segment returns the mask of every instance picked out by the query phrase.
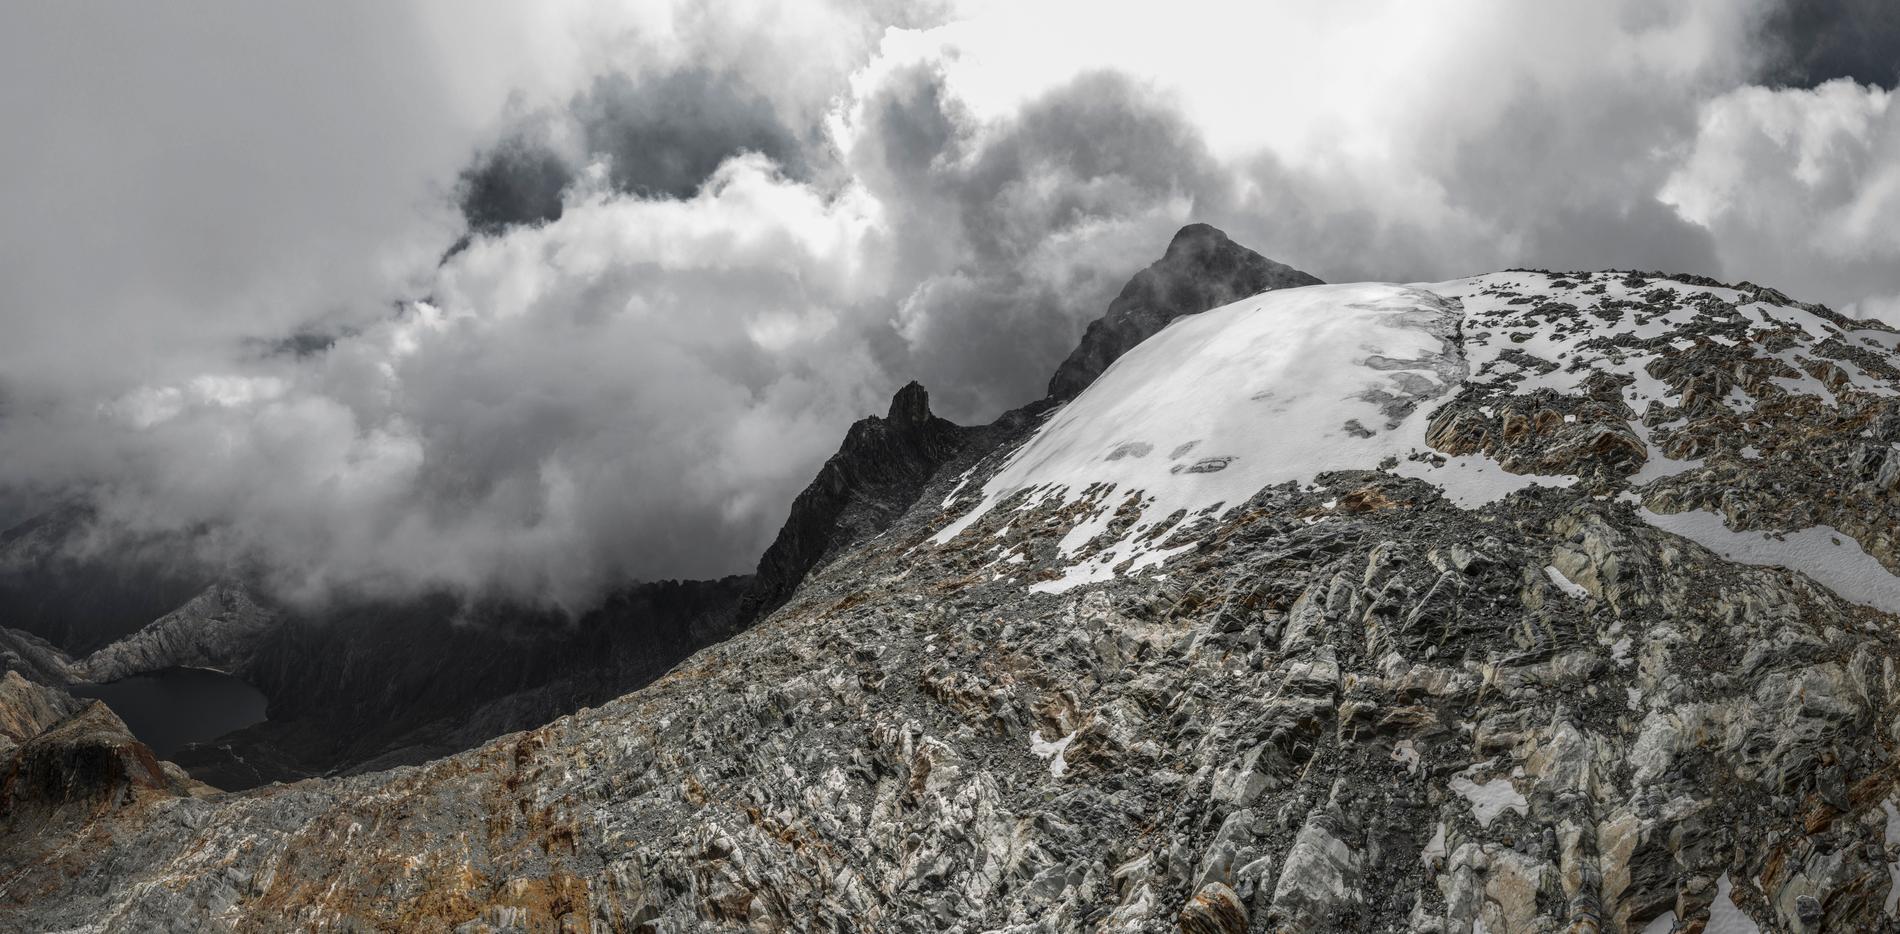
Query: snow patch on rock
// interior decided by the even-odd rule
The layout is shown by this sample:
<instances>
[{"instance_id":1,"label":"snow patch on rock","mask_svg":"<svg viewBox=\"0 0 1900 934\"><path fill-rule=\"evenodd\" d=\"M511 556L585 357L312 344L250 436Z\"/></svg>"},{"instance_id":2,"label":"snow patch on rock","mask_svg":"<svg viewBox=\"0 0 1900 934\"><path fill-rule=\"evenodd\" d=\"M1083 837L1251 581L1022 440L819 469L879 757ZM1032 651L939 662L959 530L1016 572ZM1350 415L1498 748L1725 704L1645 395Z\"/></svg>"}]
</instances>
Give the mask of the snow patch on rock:
<instances>
[{"instance_id":1,"label":"snow patch on rock","mask_svg":"<svg viewBox=\"0 0 1900 934\"><path fill-rule=\"evenodd\" d=\"M1546 575L1550 582L1566 595L1574 599L1582 600L1589 599L1591 595L1590 591L1586 588L1572 580L1554 565L1546 565L1544 569Z\"/></svg>"},{"instance_id":2,"label":"snow patch on rock","mask_svg":"<svg viewBox=\"0 0 1900 934\"><path fill-rule=\"evenodd\" d=\"M1404 460L1391 470L1397 475L1424 480L1441 488L1446 498L1462 508L1473 509L1495 502L1517 491L1534 487L1570 487L1578 479L1573 476L1547 476L1511 473L1494 460L1481 454L1446 457L1442 466L1427 460Z\"/></svg>"},{"instance_id":3,"label":"snow patch on rock","mask_svg":"<svg viewBox=\"0 0 1900 934\"><path fill-rule=\"evenodd\" d=\"M1528 814L1528 801L1517 789L1509 777L1499 776L1487 782L1474 782L1470 776L1490 763L1479 763L1451 777L1448 787L1466 800L1481 828L1486 828L1507 809L1522 815Z\"/></svg>"},{"instance_id":4,"label":"snow patch on rock","mask_svg":"<svg viewBox=\"0 0 1900 934\"><path fill-rule=\"evenodd\" d=\"M1654 526L1694 541L1732 561L1749 565L1782 567L1801 572L1847 600L1890 613L1900 613L1900 578L1864 551L1853 538L1825 525L1782 533L1738 532L1729 529L1719 514L1698 510L1663 515L1639 506L1638 513Z\"/></svg>"},{"instance_id":5,"label":"snow patch on rock","mask_svg":"<svg viewBox=\"0 0 1900 934\"><path fill-rule=\"evenodd\" d=\"M1031 753L1040 758L1048 759L1051 776L1060 780L1067 768L1064 754L1077 735L1073 732L1054 742L1045 741L1039 731L1033 731L1031 735Z\"/></svg>"}]
</instances>

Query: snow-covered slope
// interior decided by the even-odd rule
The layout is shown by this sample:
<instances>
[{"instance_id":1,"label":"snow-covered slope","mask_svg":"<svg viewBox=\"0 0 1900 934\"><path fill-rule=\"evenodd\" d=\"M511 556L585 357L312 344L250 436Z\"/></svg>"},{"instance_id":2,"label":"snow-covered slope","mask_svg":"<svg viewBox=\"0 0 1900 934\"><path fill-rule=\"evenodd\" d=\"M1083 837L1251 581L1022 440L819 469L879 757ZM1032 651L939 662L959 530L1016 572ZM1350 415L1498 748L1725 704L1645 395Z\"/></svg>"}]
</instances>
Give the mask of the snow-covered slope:
<instances>
[{"instance_id":1,"label":"snow-covered slope","mask_svg":"<svg viewBox=\"0 0 1900 934\"><path fill-rule=\"evenodd\" d=\"M1900 372L1889 361L1900 334L1751 286L1637 274L1510 271L1440 283L1313 286L1262 294L1174 323L1124 356L1013 453L934 540L945 544L997 509L1023 511L1026 521L1067 523L1059 552L1069 562L1059 577L1029 580L1031 588L1047 593L1147 570L1196 547L1196 531L1276 483L1306 483L1328 470L1381 469L1431 482L1456 504L1475 509L1529 486L1574 486L1647 504L1645 517L1705 509L1706 522L1677 517L1661 525L1725 554L1747 540L1747 561L1807 571L1849 599L1890 610L1900 607L1895 541L1874 520L1825 508L1842 497L1814 495L1777 471L1814 469L1762 457L1822 423L1836 439L1842 422L1868 418L1881 399L1900 395ZM1882 484L1900 486L1900 447L1842 453L1841 457L1885 463ZM1809 546L1844 538L1860 542L1831 556ZM1738 473L1752 476L1752 495L1730 490Z\"/></svg>"},{"instance_id":2,"label":"snow-covered slope","mask_svg":"<svg viewBox=\"0 0 1900 934\"><path fill-rule=\"evenodd\" d=\"M1112 365L1092 387L1058 413L983 487L983 502L937 536L946 542L998 505L1014 499L1017 506L1078 505L1083 516L1061 544L1066 555L1094 542L1097 547L1062 579L1037 585L1051 591L1109 577L1120 564L1138 570L1180 550L1163 547L1174 526L1245 502L1268 484L1309 480L1320 472L1377 464L1423 445L1424 426L1420 403L1442 396L1462 380L1464 365L1453 340L1457 310L1430 292L1400 285L1311 286L1267 293L1175 322Z\"/></svg>"}]
</instances>

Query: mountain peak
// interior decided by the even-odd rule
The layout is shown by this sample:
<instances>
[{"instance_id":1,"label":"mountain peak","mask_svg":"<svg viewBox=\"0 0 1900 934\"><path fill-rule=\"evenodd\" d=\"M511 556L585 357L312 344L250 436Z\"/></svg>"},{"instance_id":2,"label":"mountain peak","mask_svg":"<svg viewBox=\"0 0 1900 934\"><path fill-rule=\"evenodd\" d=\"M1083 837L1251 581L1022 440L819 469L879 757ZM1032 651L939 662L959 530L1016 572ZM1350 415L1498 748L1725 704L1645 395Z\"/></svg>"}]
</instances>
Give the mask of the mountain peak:
<instances>
[{"instance_id":1,"label":"mountain peak","mask_svg":"<svg viewBox=\"0 0 1900 934\"><path fill-rule=\"evenodd\" d=\"M932 415L929 405L928 392L920 382L913 380L904 386L893 396L887 416L888 420L902 424L917 425L926 423Z\"/></svg>"},{"instance_id":2,"label":"mountain peak","mask_svg":"<svg viewBox=\"0 0 1900 934\"><path fill-rule=\"evenodd\" d=\"M792 504L788 518L760 560L754 580L742 602L739 615L745 625L779 608L815 568L842 550L876 534L909 509L940 465L957 453L965 433L963 428L930 413L927 389L914 380L897 391L884 418L865 417L851 427L839 449Z\"/></svg>"},{"instance_id":3,"label":"mountain peak","mask_svg":"<svg viewBox=\"0 0 1900 934\"><path fill-rule=\"evenodd\" d=\"M1186 225L1179 229L1171 240L1164 254L1164 258L1174 257L1185 252L1218 249L1228 245L1245 250L1233 241L1223 230L1206 223L1197 222Z\"/></svg>"},{"instance_id":4,"label":"mountain peak","mask_svg":"<svg viewBox=\"0 0 1900 934\"><path fill-rule=\"evenodd\" d=\"M1101 318L1090 324L1079 344L1053 375L1048 395L1059 401L1070 399L1087 387L1120 356L1179 317L1195 314L1268 290L1320 284L1319 278L1269 259L1233 241L1220 229L1202 222L1184 226L1173 236L1162 258L1134 275Z\"/></svg>"}]
</instances>

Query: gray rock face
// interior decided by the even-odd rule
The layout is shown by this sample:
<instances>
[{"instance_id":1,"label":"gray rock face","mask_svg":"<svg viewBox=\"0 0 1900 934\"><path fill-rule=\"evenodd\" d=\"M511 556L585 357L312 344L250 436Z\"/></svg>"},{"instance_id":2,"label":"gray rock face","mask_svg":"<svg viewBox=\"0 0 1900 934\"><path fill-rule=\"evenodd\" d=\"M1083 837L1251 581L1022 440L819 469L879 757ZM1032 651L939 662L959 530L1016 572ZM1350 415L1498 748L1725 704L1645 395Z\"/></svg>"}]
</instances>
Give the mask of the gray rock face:
<instances>
[{"instance_id":1,"label":"gray rock face","mask_svg":"<svg viewBox=\"0 0 1900 934\"><path fill-rule=\"evenodd\" d=\"M1890 759L1865 737L1899 723L1893 630L1797 575L1731 564L1609 505L1565 492L1515 498L1473 518L1416 481L1362 473L1333 476L1311 492L1271 491L1163 586L1137 579L1052 598L981 573L987 547L928 547L932 518L913 510L893 541L827 565L781 612L626 698L422 767L126 811L84 859L53 858L72 838L17 833L0 840L0 869L36 895L0 906L0 920L31 930L115 914L131 929L172 923L293 929L336 917L363 928L624 929L1069 930L1473 930L1559 930L1587 915L1611 930L1639 929L1660 912L1705 913L1717 877L1732 879L1731 902L1769 927L1812 896L1839 930L1867 930L1883 922ZM1629 596L1625 606L1561 595L1541 571L1555 549L1574 543L1598 581ZM1318 591L1313 631L1283 649L1277 637L1295 601ZM1327 512L1325 503L1371 486L1390 505L1360 513ZM1789 648L1746 664L1747 646L1779 641ZM1259 774L1238 801L1222 774ZM1614 636L1636 634L1621 663Z\"/></svg>"},{"instance_id":2,"label":"gray rock face","mask_svg":"<svg viewBox=\"0 0 1900 934\"><path fill-rule=\"evenodd\" d=\"M0 628L0 671L19 672L30 680L46 684L64 684L72 679L72 660L57 648L38 636L16 630Z\"/></svg>"},{"instance_id":3,"label":"gray rock face","mask_svg":"<svg viewBox=\"0 0 1900 934\"><path fill-rule=\"evenodd\" d=\"M243 588L219 583L129 637L123 638L75 663L73 673L77 678L102 683L171 667L198 667L234 671L246 669L279 620L276 613L258 604Z\"/></svg>"},{"instance_id":4,"label":"gray rock face","mask_svg":"<svg viewBox=\"0 0 1900 934\"><path fill-rule=\"evenodd\" d=\"M1666 930L1892 931L1900 867L1900 617L1757 550L1735 560L1659 525L1678 490L1701 490L1712 470L1767 471L1745 494L1750 525L1797 539L1837 497L1881 507L1877 434L1900 403L1863 349L1900 347L1900 333L1860 325L1834 333L1751 292L1556 309L1526 287L1466 296L1462 346L1475 360L1487 332L1527 334L1509 369L1478 359L1464 388L1421 414L1437 444L1473 446L1274 486L1158 533L1170 559L1060 592L1044 592L1081 553L1069 536L1115 521L1029 490L937 542L1036 425L1011 423L969 437L885 530L818 565L779 610L638 691L460 754L412 767L220 795L130 783L132 804L0 831L0 928L65 930L103 919L122 930L772 931L1276 931L1561 932ZM1798 477L1795 451L1746 456L1716 426L1798 414L1822 463L1857 450L1864 472ZM1479 455L1570 479L1473 502L1409 468ZM1545 352L1612 375L1625 364L1652 378L1604 391L1589 378L1537 383ZM1702 386L1765 356L1787 364L1705 410ZM1629 455L1572 441L1621 427L1643 443ZM1797 374L1828 373L1826 360L1849 374L1823 396ZM1699 466L1675 443L1710 445ZM1584 334L1582 314L1619 330ZM1585 294L1603 277L1563 278Z\"/></svg>"},{"instance_id":5,"label":"gray rock face","mask_svg":"<svg viewBox=\"0 0 1900 934\"><path fill-rule=\"evenodd\" d=\"M178 766L157 759L149 748L135 740L117 716L101 702L93 701L68 712L16 746L0 745L0 837L44 836L65 839L80 847L120 824L139 821L153 809L187 796L207 794L212 790L190 780ZM18 701L20 680L11 672L0 686L0 706ZM57 689L34 686L30 690L57 693ZM19 891L0 881L8 895Z\"/></svg>"},{"instance_id":6,"label":"gray rock face","mask_svg":"<svg viewBox=\"0 0 1900 934\"><path fill-rule=\"evenodd\" d=\"M0 675L0 757L9 754L21 743L32 739L80 709L83 704L64 691L37 683L23 677L17 671L9 670Z\"/></svg>"},{"instance_id":7,"label":"gray rock face","mask_svg":"<svg viewBox=\"0 0 1900 934\"><path fill-rule=\"evenodd\" d=\"M912 381L895 394L886 417L866 417L852 426L840 448L793 503L789 517L762 558L739 610L742 626L782 606L812 569L845 549L885 529L909 508L940 465L956 452L968 432L931 412L925 387Z\"/></svg>"},{"instance_id":8,"label":"gray rock face","mask_svg":"<svg viewBox=\"0 0 1900 934\"><path fill-rule=\"evenodd\" d=\"M1088 386L1117 358L1179 317L1199 313L1267 290L1321 284L1320 279L1262 256L1230 240L1224 232L1207 224L1191 224L1178 231L1163 256L1130 280L1102 317L1089 325L1077 348L1060 366L1049 384L1049 396L1061 402L1072 398Z\"/></svg>"}]
</instances>

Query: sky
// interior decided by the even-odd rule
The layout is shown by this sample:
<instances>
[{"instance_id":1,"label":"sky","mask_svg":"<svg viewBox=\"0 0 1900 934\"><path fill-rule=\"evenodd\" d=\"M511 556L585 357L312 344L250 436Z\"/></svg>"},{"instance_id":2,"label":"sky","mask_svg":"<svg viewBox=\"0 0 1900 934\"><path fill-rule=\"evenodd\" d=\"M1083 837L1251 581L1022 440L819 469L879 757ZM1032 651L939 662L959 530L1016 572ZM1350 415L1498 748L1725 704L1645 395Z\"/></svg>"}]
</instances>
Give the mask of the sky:
<instances>
[{"instance_id":1,"label":"sky","mask_svg":"<svg viewBox=\"0 0 1900 934\"><path fill-rule=\"evenodd\" d=\"M440 590L520 596L580 608L622 583L747 571L845 430L912 378L924 382L940 415L975 424L1036 398L1083 328L1185 222L1212 222L1255 250L1329 280L1429 281L1508 267L1656 269L1754 281L1853 315L1900 319L1900 13L1885 0L1647 0L1558 5L1497 0L1124 4L1096 2L459 2L165 5L80 1L0 7L0 525L66 501L91 504L96 525L84 548L177 535L206 566L253 568L285 600Z\"/></svg>"}]
</instances>

